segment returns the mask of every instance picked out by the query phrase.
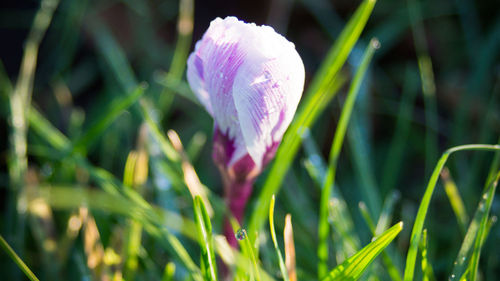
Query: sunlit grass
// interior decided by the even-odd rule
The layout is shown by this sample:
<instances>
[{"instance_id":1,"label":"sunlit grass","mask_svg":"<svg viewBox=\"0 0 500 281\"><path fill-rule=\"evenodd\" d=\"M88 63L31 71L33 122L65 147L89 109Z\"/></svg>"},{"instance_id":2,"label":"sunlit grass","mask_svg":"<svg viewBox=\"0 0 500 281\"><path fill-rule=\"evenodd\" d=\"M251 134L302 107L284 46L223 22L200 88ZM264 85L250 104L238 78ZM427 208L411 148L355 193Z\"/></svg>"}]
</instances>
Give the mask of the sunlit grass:
<instances>
[{"instance_id":1,"label":"sunlit grass","mask_svg":"<svg viewBox=\"0 0 500 281\"><path fill-rule=\"evenodd\" d=\"M497 208L494 199L500 175L499 86L494 67L500 44L500 20L490 21L481 35L467 0L444 5L413 1L360 1L343 23L330 4L319 1L295 1L291 6L310 14L331 45L325 55L315 54L299 35L295 21L289 33L306 63L308 82L298 111L279 148L276 158L257 181L244 221L233 225L241 248L233 250L221 234L226 208L217 169L210 159L212 122L201 109L185 80L185 62L192 48L193 31L199 23L193 0L172 1L152 8L147 2L123 1L135 43L128 45L103 15L115 3L42 0L33 18L15 76L0 63L0 115L6 121L2 154L7 172L0 172L2 200L0 223L0 272L5 280L221 280L232 274L234 280L492 280L499 275ZM450 51L451 63L435 55L441 44L441 20L457 15L462 24L457 31L478 41L456 46L453 50L468 55L463 59ZM175 32L167 43L152 36L162 27L153 16L158 10ZM457 71L465 78L463 94L446 95ZM410 59L390 56L402 46L410 46ZM471 70L453 68L466 63ZM297 12L288 12L292 23Z\"/></svg>"}]
</instances>

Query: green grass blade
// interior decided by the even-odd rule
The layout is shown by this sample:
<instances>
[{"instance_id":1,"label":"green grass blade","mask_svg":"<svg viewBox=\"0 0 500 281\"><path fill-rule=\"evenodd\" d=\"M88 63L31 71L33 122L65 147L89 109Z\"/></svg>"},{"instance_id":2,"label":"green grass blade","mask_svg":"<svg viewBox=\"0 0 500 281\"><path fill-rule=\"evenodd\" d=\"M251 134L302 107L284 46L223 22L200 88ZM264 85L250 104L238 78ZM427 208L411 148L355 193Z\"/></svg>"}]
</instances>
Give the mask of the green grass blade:
<instances>
[{"instance_id":1,"label":"green grass blade","mask_svg":"<svg viewBox=\"0 0 500 281\"><path fill-rule=\"evenodd\" d=\"M140 84L128 95L115 99L109 108L103 111L103 115L99 117L91 127L80 137L75 141L74 150L78 151L82 151L86 148L99 136L103 133L106 128L108 128L111 123L125 110L131 106L144 94L147 87L146 83Z\"/></svg>"},{"instance_id":2,"label":"green grass blade","mask_svg":"<svg viewBox=\"0 0 500 281\"><path fill-rule=\"evenodd\" d=\"M2 235L0 235L0 245L1 247L9 256L16 264L25 274L31 281L39 281L39 280L29 268L21 259L10 246L4 239Z\"/></svg>"},{"instance_id":3,"label":"green grass blade","mask_svg":"<svg viewBox=\"0 0 500 281\"><path fill-rule=\"evenodd\" d=\"M359 238L354 228L355 224L348 209L348 205L339 189L334 187L331 196L329 204L329 218L331 222L333 232L332 234L334 242L339 238L339 243L334 243L334 247L336 252L336 260L338 264L341 263L350 256L354 254L360 247L360 243ZM305 151L308 156L307 160L304 163L306 170L320 191L323 184L326 173L326 165L316 144L310 134L306 133L303 137Z\"/></svg>"},{"instance_id":4,"label":"green grass blade","mask_svg":"<svg viewBox=\"0 0 500 281\"><path fill-rule=\"evenodd\" d=\"M358 9L346 26L333 47L330 50L325 60L306 93L306 100L302 102L302 106L299 108L298 113L284 137L279 149L278 149L275 162L271 168L270 175L267 179L258 197L257 206L251 216L249 226L250 233L252 235L262 228L265 222L269 203L272 195L278 192L282 181L291 164L291 163L299 148L301 142L300 137L303 133L305 129L310 127L336 93L343 81L342 76L338 75L341 68L359 37L372 11L375 4L375 0L365 0ZM254 236L251 241L255 240Z\"/></svg>"},{"instance_id":5,"label":"green grass blade","mask_svg":"<svg viewBox=\"0 0 500 281\"><path fill-rule=\"evenodd\" d=\"M11 85L5 85L6 88L10 88L9 97L10 120L9 125L9 160L7 166L9 177L9 193L7 204L7 217L5 229L7 237L12 243L13 248L22 254L24 242L25 224L26 219L25 212L21 209L17 208L20 194L24 191L28 166L27 148L28 142L28 118L32 97L40 44L45 35L47 30L52 22L53 16L59 4L59 0L44 0L40 2L40 7L36 12L26 40L23 45L23 52L19 72L16 83L14 88L8 87ZM17 277L7 275L7 278L15 278ZM9 239L16 237L18 239Z\"/></svg>"},{"instance_id":6,"label":"green grass blade","mask_svg":"<svg viewBox=\"0 0 500 281\"><path fill-rule=\"evenodd\" d=\"M279 265L282 276L285 281L289 280L287 271L285 263L278 245L275 232L274 221L274 214L275 196L273 195L271 199L270 207L269 212L269 223L271 236L276 254L279 262Z\"/></svg>"},{"instance_id":7,"label":"green grass blade","mask_svg":"<svg viewBox=\"0 0 500 281\"><path fill-rule=\"evenodd\" d=\"M382 194L386 194L394 189L398 181L398 176L401 170L404 153L407 148L407 142L408 136L411 130L411 121L417 90L417 79L414 68L407 66L405 71L405 75L402 95L396 122L396 125L384 166L381 184Z\"/></svg>"},{"instance_id":8,"label":"green grass blade","mask_svg":"<svg viewBox=\"0 0 500 281\"><path fill-rule=\"evenodd\" d=\"M469 219L466 211L465 206L459 191L455 183L451 177L449 171L446 167L441 173L441 179L443 179L445 192L449 200L454 213L457 219L458 224L463 234L465 234L466 226Z\"/></svg>"},{"instance_id":9,"label":"green grass blade","mask_svg":"<svg viewBox=\"0 0 500 281\"><path fill-rule=\"evenodd\" d=\"M351 114L360 88L372 57L376 48L378 48L379 43L376 39L372 39L366 50L361 63L354 77L344 105L341 114L331 147L329 159L329 164L325 180L322 189L320 203L318 234L319 240L317 253L319 258L318 267L318 278L325 276L328 271L328 241L329 233L328 210L328 206L332 189L334 184L337 165L338 160Z\"/></svg>"},{"instance_id":10,"label":"green grass blade","mask_svg":"<svg viewBox=\"0 0 500 281\"><path fill-rule=\"evenodd\" d=\"M213 243L211 222L202 199L198 194L194 199L194 210L195 220L198 231L198 241L202 250L201 255L202 274L205 276L204 280L208 280L217 281L217 271Z\"/></svg>"},{"instance_id":11,"label":"green grass blade","mask_svg":"<svg viewBox=\"0 0 500 281\"><path fill-rule=\"evenodd\" d=\"M438 140L437 135L432 128L436 128L438 123L437 118L436 89L431 58L428 52L427 42L424 29L421 23L422 17L420 7L420 3L413 0L408 0L408 7L410 20L412 24L412 28L414 43L416 51L424 101L426 126L425 140L426 162L426 175L429 174L431 168L438 154Z\"/></svg>"},{"instance_id":12,"label":"green grass blade","mask_svg":"<svg viewBox=\"0 0 500 281\"><path fill-rule=\"evenodd\" d=\"M436 280L434 276L434 272L432 267L428 259L427 244L427 229L424 229L422 235L422 239L420 244L421 256L421 264L423 275L422 281L432 281Z\"/></svg>"},{"instance_id":13,"label":"green grass blade","mask_svg":"<svg viewBox=\"0 0 500 281\"><path fill-rule=\"evenodd\" d=\"M362 202L359 203L359 208L364 219L371 231L374 236L380 235L384 231L388 228L392 214L393 207L395 203L399 197L399 193L393 191L393 194L389 195L387 199L385 200L384 205L376 226L373 221L365 204ZM389 255L388 251L386 250L382 252L382 259L387 269L389 275L393 281L402 281L401 273L395 265L393 256Z\"/></svg>"},{"instance_id":14,"label":"green grass blade","mask_svg":"<svg viewBox=\"0 0 500 281\"><path fill-rule=\"evenodd\" d=\"M67 137L58 130L46 119L41 114L35 107L31 106L29 112L28 119L31 128L41 135L50 145L60 151L65 151L69 149L70 143Z\"/></svg>"},{"instance_id":15,"label":"green grass blade","mask_svg":"<svg viewBox=\"0 0 500 281\"><path fill-rule=\"evenodd\" d=\"M379 236L375 237L373 241L343 263L331 271L326 277L321 280L325 281L348 280L357 280L363 274L366 269L377 256L390 244L403 228L403 223L400 222L389 229Z\"/></svg>"},{"instance_id":16,"label":"green grass blade","mask_svg":"<svg viewBox=\"0 0 500 281\"><path fill-rule=\"evenodd\" d=\"M175 87L180 83L184 72L191 45L193 26L194 0L181 0L179 3L179 14L177 22L177 39L173 56L169 71L164 77L167 82ZM159 112L163 115L169 111L168 108L173 99L173 95L172 91L169 87L165 87L162 92L159 98L158 103Z\"/></svg>"},{"instance_id":17,"label":"green grass blade","mask_svg":"<svg viewBox=\"0 0 500 281\"><path fill-rule=\"evenodd\" d=\"M491 207L498 182L500 176L500 172L498 172L496 177L489 185L486 191L483 195L479 203L474 217L469 227L468 231L461 248L454 268L450 280L454 280L456 278L461 278L468 270L468 276L467 280L476 280L477 273L480 254L486 236L488 232L488 220ZM465 266L472 246L474 247L466 270Z\"/></svg>"},{"instance_id":18,"label":"green grass blade","mask_svg":"<svg viewBox=\"0 0 500 281\"><path fill-rule=\"evenodd\" d=\"M465 145L453 147L444 152L435 167L429 181L420 205L417 214L413 227L411 235L410 246L407 254L406 263L404 274L404 281L411 281L414 277L414 271L416 263L416 258L418 250L418 246L420 243L423 227L426 216L432 196L433 192L440 174L449 156L453 153L458 151L475 150L498 151L500 150L500 145L488 145L473 144L469 145Z\"/></svg>"},{"instance_id":19,"label":"green grass blade","mask_svg":"<svg viewBox=\"0 0 500 281\"><path fill-rule=\"evenodd\" d=\"M400 195L399 191L395 190L390 193L385 200L384 203L380 216L377 222L374 235L379 235L388 228L392 218L392 216L394 209L395 204L399 201L400 197Z\"/></svg>"},{"instance_id":20,"label":"green grass blade","mask_svg":"<svg viewBox=\"0 0 500 281\"><path fill-rule=\"evenodd\" d=\"M242 250L244 254L249 260L252 266L252 273L253 277L256 281L260 281L261 280L259 267L257 258L255 254L254 247L252 246L246 230L244 229L239 229L236 234L239 245ZM248 272L247 275L248 277Z\"/></svg>"},{"instance_id":21,"label":"green grass blade","mask_svg":"<svg viewBox=\"0 0 500 281\"><path fill-rule=\"evenodd\" d=\"M152 111L152 107L147 104L146 100L141 100L140 103L141 107L140 108L144 119L150 130L153 137L159 144L160 148L166 157L168 159L173 162L177 162L180 161L180 156L174 148L161 131L157 124L154 120L150 113Z\"/></svg>"}]
</instances>

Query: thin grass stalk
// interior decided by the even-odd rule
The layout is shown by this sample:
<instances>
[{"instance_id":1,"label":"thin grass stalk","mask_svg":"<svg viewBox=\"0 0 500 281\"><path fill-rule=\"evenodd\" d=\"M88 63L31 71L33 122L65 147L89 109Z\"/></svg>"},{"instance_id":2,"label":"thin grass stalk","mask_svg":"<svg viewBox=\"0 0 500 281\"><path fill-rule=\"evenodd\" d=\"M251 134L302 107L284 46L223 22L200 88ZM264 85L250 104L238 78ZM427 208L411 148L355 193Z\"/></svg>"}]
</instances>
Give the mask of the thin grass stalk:
<instances>
[{"instance_id":1,"label":"thin grass stalk","mask_svg":"<svg viewBox=\"0 0 500 281\"><path fill-rule=\"evenodd\" d=\"M500 145L493 145L472 144L468 145L465 145L453 147L444 152L435 167L429 181L420 205L417 214L411 235L410 246L407 254L406 263L404 274L404 281L412 281L414 277L414 271L416 263L416 258L422 234L422 230L433 192L440 174L445 165L447 160L452 153L460 151L474 150L491 151L500 151Z\"/></svg>"},{"instance_id":2,"label":"thin grass stalk","mask_svg":"<svg viewBox=\"0 0 500 281\"><path fill-rule=\"evenodd\" d=\"M0 237L0 246L16 264L31 281L39 281L39 280L30 269L22 260L10 246L5 240L1 234Z\"/></svg>"},{"instance_id":3,"label":"thin grass stalk","mask_svg":"<svg viewBox=\"0 0 500 281\"><path fill-rule=\"evenodd\" d=\"M250 219L249 228L252 241L255 241L254 233L258 232L263 226L265 222L267 214L267 209L271 196L278 193L282 181L285 176L298 149L301 142L300 137L314 122L317 118L319 113L323 111L328 103L336 94L340 86L344 81L344 77L339 72L359 37L375 5L376 0L365 0L358 8L347 24L334 45L330 50L325 60L308 89L306 94L307 98L299 109L295 120L293 121L284 137L281 145L276 154L276 159L269 173L273 177L268 177L258 197L257 207L252 214Z\"/></svg>"},{"instance_id":4,"label":"thin grass stalk","mask_svg":"<svg viewBox=\"0 0 500 281\"><path fill-rule=\"evenodd\" d=\"M415 2L415 0L408 0L408 7L414 41L414 45L416 50L422 90L424 100L426 125L425 140L425 147L426 155L425 159L426 163L425 167L426 175L430 174L430 170L434 162L438 153L438 140L437 135L432 128L437 128L438 123L437 116L436 91L432 62L431 58L428 51L428 42L427 42L424 28L421 22L422 20L420 2Z\"/></svg>"},{"instance_id":5,"label":"thin grass stalk","mask_svg":"<svg viewBox=\"0 0 500 281\"><path fill-rule=\"evenodd\" d=\"M331 147L328 167L326 177L322 189L320 203L318 234L319 242L317 252L319 260L318 265L318 280L328 273L328 240L329 234L328 207L331 191L334 184L337 165L338 160L351 114L360 88L372 57L379 44L378 40L372 39L370 43L367 47L361 63L354 77L344 105L341 114Z\"/></svg>"}]
</instances>

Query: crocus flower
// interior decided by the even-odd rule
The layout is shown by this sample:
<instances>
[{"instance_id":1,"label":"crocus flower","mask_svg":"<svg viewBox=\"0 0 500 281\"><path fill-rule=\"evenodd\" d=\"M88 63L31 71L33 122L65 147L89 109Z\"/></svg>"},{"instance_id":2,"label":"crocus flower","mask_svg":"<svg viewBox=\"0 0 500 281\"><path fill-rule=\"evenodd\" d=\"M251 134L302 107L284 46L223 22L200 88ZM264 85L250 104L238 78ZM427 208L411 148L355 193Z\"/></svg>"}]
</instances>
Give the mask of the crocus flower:
<instances>
[{"instance_id":1,"label":"crocus flower","mask_svg":"<svg viewBox=\"0 0 500 281\"><path fill-rule=\"evenodd\" d=\"M214 120L214 137L213 158L221 172L225 188L226 200L233 215L240 221L255 178L273 157L286 129L292 120L303 91L305 73L303 63L293 44L277 33L271 27L245 23L234 17L214 19L201 40L197 42L194 52L190 54L187 66L187 77L192 90Z\"/></svg>"}]
</instances>

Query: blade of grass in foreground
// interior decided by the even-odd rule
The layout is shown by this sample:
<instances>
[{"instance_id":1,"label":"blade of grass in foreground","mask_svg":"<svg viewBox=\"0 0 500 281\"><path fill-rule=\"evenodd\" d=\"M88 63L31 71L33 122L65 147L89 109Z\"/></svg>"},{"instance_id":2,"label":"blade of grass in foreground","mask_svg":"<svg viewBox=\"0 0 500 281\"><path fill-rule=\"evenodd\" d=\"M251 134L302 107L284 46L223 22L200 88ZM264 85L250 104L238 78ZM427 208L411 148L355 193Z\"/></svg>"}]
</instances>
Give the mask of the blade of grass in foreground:
<instances>
[{"instance_id":1,"label":"blade of grass in foreground","mask_svg":"<svg viewBox=\"0 0 500 281\"><path fill-rule=\"evenodd\" d=\"M500 151L500 145L490 145L473 144L469 145L465 145L453 147L444 152L436 165L429 181L417 214L411 234L410 246L407 255L404 277L403 281L412 281L414 276L414 271L416 263L416 258L421 238L423 226L435 186L436 186L439 175L443 168L449 156L453 153L458 151L475 150Z\"/></svg>"},{"instance_id":2,"label":"blade of grass in foreground","mask_svg":"<svg viewBox=\"0 0 500 281\"><path fill-rule=\"evenodd\" d=\"M500 173L496 177L489 185L487 189L484 193L479 203L473 218L470 224L456 260L455 260L454 265L455 265L451 274L449 280L454 280L457 278L461 278L467 271L472 275L474 270L477 272L476 264L479 259L479 252L482 246L483 235L487 226L487 222L489 213ZM474 246L473 254L469 263L465 263L469 260L469 256L473 246ZM466 280L474 280L471 275L471 279Z\"/></svg>"},{"instance_id":3,"label":"blade of grass in foreground","mask_svg":"<svg viewBox=\"0 0 500 281\"><path fill-rule=\"evenodd\" d=\"M321 280L325 281L356 280L363 274L367 267L395 238L403 228L403 223L399 222L379 236L375 237L373 241L343 263L334 269L324 278Z\"/></svg>"},{"instance_id":4,"label":"blade of grass in foreground","mask_svg":"<svg viewBox=\"0 0 500 281\"><path fill-rule=\"evenodd\" d=\"M286 267L280 250L277 243L274 225L274 214L275 196L273 195L271 199L270 207L269 212L269 221L270 231L273 243L277 257L278 257L280 270L282 274L284 281L288 281L289 280Z\"/></svg>"},{"instance_id":5,"label":"blade of grass in foreground","mask_svg":"<svg viewBox=\"0 0 500 281\"><path fill-rule=\"evenodd\" d=\"M368 67L375 50L379 47L379 43L377 39L372 39L366 50L361 63L355 75L344 104L332 144L329 159L329 164L325 180L322 189L320 203L319 219L318 234L319 240L317 252L319 260L318 265L318 278L325 276L328 270L328 240L330 228L328 218L328 206L332 189L334 184L337 164L341 149L349 121L355 102Z\"/></svg>"},{"instance_id":6,"label":"blade of grass in foreground","mask_svg":"<svg viewBox=\"0 0 500 281\"><path fill-rule=\"evenodd\" d=\"M262 228L266 219L269 201L272 195L277 193L284 177L290 166L292 161L298 150L300 145L301 139L300 137L304 130L310 127L336 93L343 81L342 76L338 75L341 68L359 37L372 11L376 1L374 0L365 0L360 6L350 20L339 37L335 44L330 50L324 62L319 70L305 95L308 98L302 104L296 117L284 137L276 156L276 160L272 167L264 186L259 195L257 203L250 219L249 230L253 242L255 239L255 233Z\"/></svg>"},{"instance_id":7,"label":"blade of grass in foreground","mask_svg":"<svg viewBox=\"0 0 500 281\"><path fill-rule=\"evenodd\" d=\"M8 244L0 234L0 245L9 256L25 274L31 281L39 281L39 280L29 268L14 251Z\"/></svg>"},{"instance_id":8,"label":"blade of grass in foreground","mask_svg":"<svg viewBox=\"0 0 500 281\"><path fill-rule=\"evenodd\" d=\"M397 190L387 196L382 209L381 214L376 224L376 226L371 218L366 206L363 202L359 202L359 208L362 214L362 215L373 234L375 236L379 235L388 228L393 214L394 205L399 199L400 196ZM393 281L401 281L402 277L400 271L395 264L396 259L394 255L390 255L389 251L390 247L388 249L382 252L382 259L387 269L389 275Z\"/></svg>"},{"instance_id":9,"label":"blade of grass in foreground","mask_svg":"<svg viewBox=\"0 0 500 281\"><path fill-rule=\"evenodd\" d=\"M198 241L200 245L201 249L201 269L204 276L204 280L209 281L217 281L217 274L215 258L213 243L212 232L212 228L209 216L207 212L202 198L198 194L194 199L194 209L195 219L198 231Z\"/></svg>"}]
</instances>

